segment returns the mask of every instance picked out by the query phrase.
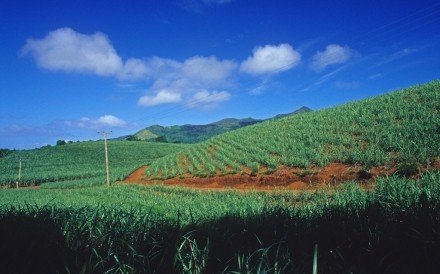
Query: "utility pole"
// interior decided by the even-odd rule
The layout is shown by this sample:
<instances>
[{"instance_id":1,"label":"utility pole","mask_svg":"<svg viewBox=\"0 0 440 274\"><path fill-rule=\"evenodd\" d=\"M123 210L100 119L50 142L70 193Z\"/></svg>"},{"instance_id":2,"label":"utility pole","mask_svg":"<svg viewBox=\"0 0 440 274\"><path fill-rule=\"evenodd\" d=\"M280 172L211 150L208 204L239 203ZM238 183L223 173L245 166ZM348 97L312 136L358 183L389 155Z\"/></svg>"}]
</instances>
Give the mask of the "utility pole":
<instances>
[{"instance_id":1,"label":"utility pole","mask_svg":"<svg viewBox=\"0 0 440 274\"><path fill-rule=\"evenodd\" d=\"M108 153L107 144L107 140L108 134L111 134L112 132L113 131L108 132L104 131L100 132L97 133L104 136L105 155L106 169L106 173L107 187L110 187L109 168Z\"/></svg>"},{"instance_id":2,"label":"utility pole","mask_svg":"<svg viewBox=\"0 0 440 274\"><path fill-rule=\"evenodd\" d=\"M22 165L21 156L19 162L19 167L18 180L16 182L16 188L20 187L19 186L19 183L21 179L21 175Z\"/></svg>"}]
</instances>

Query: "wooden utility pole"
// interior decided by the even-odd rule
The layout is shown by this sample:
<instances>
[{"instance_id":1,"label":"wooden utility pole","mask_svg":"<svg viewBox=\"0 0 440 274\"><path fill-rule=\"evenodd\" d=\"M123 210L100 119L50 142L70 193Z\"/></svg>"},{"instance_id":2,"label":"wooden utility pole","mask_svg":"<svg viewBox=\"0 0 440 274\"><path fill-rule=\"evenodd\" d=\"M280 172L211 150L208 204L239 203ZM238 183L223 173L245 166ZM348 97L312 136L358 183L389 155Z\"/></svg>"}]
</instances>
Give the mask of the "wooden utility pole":
<instances>
[{"instance_id":1,"label":"wooden utility pole","mask_svg":"<svg viewBox=\"0 0 440 274\"><path fill-rule=\"evenodd\" d=\"M19 186L19 183L21 179L21 177L22 163L21 159L20 157L19 163L19 167L18 180L16 182L16 188L20 187Z\"/></svg>"},{"instance_id":2,"label":"wooden utility pole","mask_svg":"<svg viewBox=\"0 0 440 274\"><path fill-rule=\"evenodd\" d=\"M108 153L107 144L107 136L113 132L109 131L111 132L102 131L97 133L100 134L104 136L105 155L106 169L106 173L107 187L110 187L109 169Z\"/></svg>"}]
</instances>

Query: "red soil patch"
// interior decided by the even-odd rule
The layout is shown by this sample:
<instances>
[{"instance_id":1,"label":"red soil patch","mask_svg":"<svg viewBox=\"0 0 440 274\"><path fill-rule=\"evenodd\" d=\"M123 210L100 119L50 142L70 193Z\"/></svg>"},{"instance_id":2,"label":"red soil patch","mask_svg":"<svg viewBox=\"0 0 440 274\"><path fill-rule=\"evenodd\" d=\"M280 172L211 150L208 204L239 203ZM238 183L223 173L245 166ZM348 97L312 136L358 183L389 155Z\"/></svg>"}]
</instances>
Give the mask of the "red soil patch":
<instances>
[{"instance_id":1,"label":"red soil patch","mask_svg":"<svg viewBox=\"0 0 440 274\"><path fill-rule=\"evenodd\" d=\"M194 177L187 175L182 178L175 178L164 180L159 180L147 179L145 174L146 166L139 168L123 181L123 183L131 183L151 185L158 184L169 186L179 186L202 189L227 189L250 190L273 190L279 188L295 190L313 189L324 186L332 186L349 181L356 181L366 188L370 188L376 181L377 177L392 175L396 170L396 165L392 164L385 166L373 167L369 169L365 169L359 165L351 165L340 163L331 163L325 167L313 167L306 169L287 167L281 166L270 174L268 174L268 169L263 167L258 173L252 175L250 170L245 170L241 173L226 175L217 175L204 178ZM430 168L436 169L440 169L440 158L436 158L430 165ZM411 176L414 178L418 177L427 167L420 166L418 174Z\"/></svg>"},{"instance_id":2,"label":"red soil patch","mask_svg":"<svg viewBox=\"0 0 440 274\"><path fill-rule=\"evenodd\" d=\"M277 188L285 188L295 190L299 190L327 185L334 185L346 181L355 180L367 186L375 182L375 177L391 174L394 170L389 168L378 168L367 171L363 171L360 166L356 166L338 163L330 163L326 168L314 167L307 169L284 167L280 167L271 174L264 174L261 169L258 174L252 175L245 171L241 174L214 176L203 178L193 177L175 178L164 180L147 180L145 174L146 166L139 168L123 181L123 183L131 183L152 185L153 184L160 184L170 186L180 186L205 189L224 189L226 188L244 190L273 190Z\"/></svg>"},{"instance_id":3,"label":"red soil patch","mask_svg":"<svg viewBox=\"0 0 440 274\"><path fill-rule=\"evenodd\" d=\"M126 183L137 183L141 182L145 180L145 171L147 167L148 166L142 166L129 175L124 181Z\"/></svg>"}]
</instances>

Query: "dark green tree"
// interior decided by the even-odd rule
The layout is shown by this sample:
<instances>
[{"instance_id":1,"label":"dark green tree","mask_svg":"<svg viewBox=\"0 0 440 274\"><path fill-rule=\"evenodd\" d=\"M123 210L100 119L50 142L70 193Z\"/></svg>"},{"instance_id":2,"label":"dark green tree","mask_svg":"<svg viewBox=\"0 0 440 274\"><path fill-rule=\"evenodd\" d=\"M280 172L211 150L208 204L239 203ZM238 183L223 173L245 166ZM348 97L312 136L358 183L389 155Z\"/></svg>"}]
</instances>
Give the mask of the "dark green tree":
<instances>
[{"instance_id":1,"label":"dark green tree","mask_svg":"<svg viewBox=\"0 0 440 274\"><path fill-rule=\"evenodd\" d=\"M156 142L164 143L168 143L168 141L166 137L167 136L160 136L154 139Z\"/></svg>"},{"instance_id":2,"label":"dark green tree","mask_svg":"<svg viewBox=\"0 0 440 274\"><path fill-rule=\"evenodd\" d=\"M137 136L133 135L130 135L126 137L126 140L129 141L139 141L139 138Z\"/></svg>"},{"instance_id":3,"label":"dark green tree","mask_svg":"<svg viewBox=\"0 0 440 274\"><path fill-rule=\"evenodd\" d=\"M63 140L59 140L56 142L56 146L59 146L67 144L67 142Z\"/></svg>"},{"instance_id":4,"label":"dark green tree","mask_svg":"<svg viewBox=\"0 0 440 274\"><path fill-rule=\"evenodd\" d=\"M8 149L0 149L0 158L1 158L5 157L13 152L12 150Z\"/></svg>"}]
</instances>

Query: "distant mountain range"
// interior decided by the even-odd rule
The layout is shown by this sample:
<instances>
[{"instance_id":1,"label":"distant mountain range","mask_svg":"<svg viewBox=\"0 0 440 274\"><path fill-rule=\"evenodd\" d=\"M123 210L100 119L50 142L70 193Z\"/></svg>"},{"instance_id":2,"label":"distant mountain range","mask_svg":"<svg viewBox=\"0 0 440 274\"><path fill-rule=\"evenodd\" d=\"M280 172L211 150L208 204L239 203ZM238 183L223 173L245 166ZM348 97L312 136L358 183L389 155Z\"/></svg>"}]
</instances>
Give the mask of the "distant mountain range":
<instances>
[{"instance_id":1,"label":"distant mountain range","mask_svg":"<svg viewBox=\"0 0 440 274\"><path fill-rule=\"evenodd\" d=\"M132 135L124 136L116 139L122 140L143 141L151 141L177 143L196 143L204 141L216 135L220 134L254 124L263 122L269 120L282 118L288 116L299 114L312 111L309 107L302 107L293 112L285 114L280 114L268 119L263 119L243 118L245 119L228 118L212 123L204 125L189 125L191 124L168 126L154 125L145 128Z\"/></svg>"}]
</instances>

